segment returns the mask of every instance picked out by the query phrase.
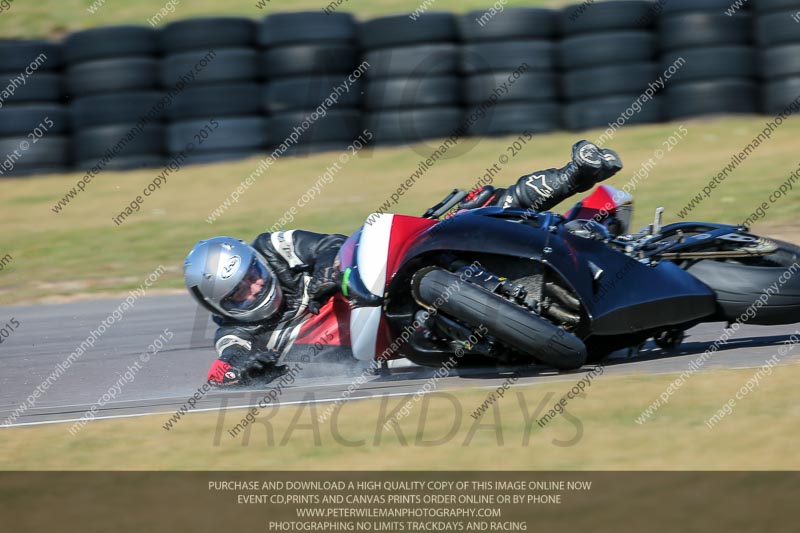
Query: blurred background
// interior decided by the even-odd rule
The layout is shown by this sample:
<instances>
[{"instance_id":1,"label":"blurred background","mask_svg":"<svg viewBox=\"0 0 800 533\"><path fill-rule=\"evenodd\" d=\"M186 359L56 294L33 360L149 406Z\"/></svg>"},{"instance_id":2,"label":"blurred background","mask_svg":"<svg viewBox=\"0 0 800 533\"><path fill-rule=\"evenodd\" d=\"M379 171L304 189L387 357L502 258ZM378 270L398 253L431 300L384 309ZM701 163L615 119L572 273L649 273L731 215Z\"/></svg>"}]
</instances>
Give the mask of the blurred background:
<instances>
[{"instance_id":1,"label":"blurred background","mask_svg":"<svg viewBox=\"0 0 800 533\"><path fill-rule=\"evenodd\" d=\"M749 216L799 166L794 148L800 92L800 0L641 0L565 2L555 1L351 0L278 2L266 0L197 1L147 0L124 4L114 0L10 1L0 4L0 203L0 304L94 297L128 290L161 263L168 268L158 290L181 290L181 260L196 240L221 233L249 239L271 227L350 233L436 151L433 164L388 211L419 214L454 187L470 188L490 171L494 185L505 186L529 171L565 164L572 143L583 137L619 151L627 168L610 182L637 197L637 225L648 223L656 206L666 206L666 221L675 221L682 209L747 146L751 148L711 199L692 210L689 218L739 223ZM787 194L756 222L767 231L789 239L795 234L797 205ZM769 138L752 143L770 121ZM439 149L448 136L455 140L445 153Z\"/></svg>"}]
</instances>

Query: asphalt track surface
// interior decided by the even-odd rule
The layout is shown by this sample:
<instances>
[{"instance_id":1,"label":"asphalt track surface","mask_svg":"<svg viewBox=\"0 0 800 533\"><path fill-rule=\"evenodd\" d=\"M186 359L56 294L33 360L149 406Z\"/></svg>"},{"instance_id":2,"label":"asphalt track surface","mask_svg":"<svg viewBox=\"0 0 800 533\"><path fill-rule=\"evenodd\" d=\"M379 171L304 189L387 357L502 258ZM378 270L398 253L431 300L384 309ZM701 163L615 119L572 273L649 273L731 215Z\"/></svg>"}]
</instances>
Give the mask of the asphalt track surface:
<instances>
[{"instance_id":1,"label":"asphalt track surface","mask_svg":"<svg viewBox=\"0 0 800 533\"><path fill-rule=\"evenodd\" d=\"M21 324L0 346L3 372L0 376L0 424L6 426L35 425L78 420L92 405L96 405L166 327L175 335L161 351L141 366L132 382L123 385L114 399L97 408L95 420L161 413L172 414L203 385L208 366L215 358L210 339L213 328L206 313L200 315L188 295L143 297L116 322L69 368L29 407L9 424L9 417L94 329L120 305L122 298L49 305L0 307L0 325L14 318ZM650 343L639 354L615 353L606 366L604 375L640 373L679 373L689 368L689 364L718 338L725 325L721 323L701 325L693 329L679 351L667 355ZM756 368L777 353L779 345L800 329L800 324L788 326L743 326L702 368ZM280 405L312 401L329 402L339 399L359 372L341 367L314 368L313 363L306 366L294 384L282 391ZM415 368L395 371L389 376L373 376L350 396L351 400L392 395L415 394L436 369ZM192 412L212 411L255 405L269 385L257 389L209 392L199 401ZM468 388L494 389L507 378L511 369L504 371L468 370L453 374L438 381L438 391ZM578 371L559 374L543 367L527 367L515 388L550 380L575 381L595 367L588 366ZM791 361L796 354L790 352L780 363Z\"/></svg>"}]
</instances>

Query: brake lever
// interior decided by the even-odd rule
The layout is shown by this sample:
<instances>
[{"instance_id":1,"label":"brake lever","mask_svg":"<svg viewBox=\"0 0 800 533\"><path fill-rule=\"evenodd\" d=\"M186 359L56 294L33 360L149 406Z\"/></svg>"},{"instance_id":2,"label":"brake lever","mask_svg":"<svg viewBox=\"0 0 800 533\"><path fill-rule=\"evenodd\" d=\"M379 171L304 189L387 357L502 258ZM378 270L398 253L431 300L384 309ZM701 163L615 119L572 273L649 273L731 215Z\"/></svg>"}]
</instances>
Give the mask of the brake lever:
<instances>
[{"instance_id":1,"label":"brake lever","mask_svg":"<svg viewBox=\"0 0 800 533\"><path fill-rule=\"evenodd\" d=\"M469 194L465 191L457 189L453 189L453 191L440 202L427 210L422 216L422 218L433 219L437 219L447 212L464 199Z\"/></svg>"}]
</instances>

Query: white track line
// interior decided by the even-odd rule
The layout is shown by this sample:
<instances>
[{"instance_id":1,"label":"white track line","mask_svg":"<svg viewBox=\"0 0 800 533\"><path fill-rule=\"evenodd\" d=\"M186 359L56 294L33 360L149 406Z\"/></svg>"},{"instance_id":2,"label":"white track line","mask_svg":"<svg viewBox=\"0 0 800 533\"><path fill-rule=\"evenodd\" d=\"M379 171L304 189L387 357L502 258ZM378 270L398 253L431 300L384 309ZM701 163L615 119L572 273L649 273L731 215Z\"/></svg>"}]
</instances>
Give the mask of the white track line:
<instances>
[{"instance_id":1,"label":"white track line","mask_svg":"<svg viewBox=\"0 0 800 533\"><path fill-rule=\"evenodd\" d=\"M301 400L283 403L269 404L266 408L306 404L318 404L331 403L344 400L344 402L357 401L387 397L411 396L419 393L426 395L440 391L434 390L424 392L420 389L419 391L412 391L363 396L359 397L317 399L308 401ZM9 429L15 427L36 426L83 421L83 418L72 418L74 419L54 420L8 424L1 424L0 428ZM175 414L177 410L167 411L106 416L93 418L86 422L92 422L100 420L135 418L146 416L165 415ZM256 404L245 404L222 408L218 407L188 410L184 415L204 412L223 411L256 407L262 408ZM572 378L582 373L579 372L567 376L563 379L551 379L514 384L514 387L527 387L553 383L572 381ZM467 390L496 389L496 385L487 386L456 388L447 390ZM662 372L654 372L646 374L650 376L679 374L683 371L674 370ZM763 365L744 367L717 367L723 369L750 369L759 368Z\"/></svg>"}]
</instances>

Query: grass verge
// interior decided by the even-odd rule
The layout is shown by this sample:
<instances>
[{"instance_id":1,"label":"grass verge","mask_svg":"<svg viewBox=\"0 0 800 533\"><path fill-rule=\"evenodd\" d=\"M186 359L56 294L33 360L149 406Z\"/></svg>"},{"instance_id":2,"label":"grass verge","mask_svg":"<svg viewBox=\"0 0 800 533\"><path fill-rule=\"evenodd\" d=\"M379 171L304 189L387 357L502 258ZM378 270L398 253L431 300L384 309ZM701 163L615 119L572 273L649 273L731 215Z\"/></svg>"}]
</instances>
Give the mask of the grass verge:
<instances>
[{"instance_id":1,"label":"grass verge","mask_svg":"<svg viewBox=\"0 0 800 533\"><path fill-rule=\"evenodd\" d=\"M169 269L155 289L180 289L182 260L195 241L217 235L229 235L249 240L279 221L339 158L340 153L325 153L307 157L286 158L273 165L212 225L206 219L258 165L258 158L222 164L183 167L119 227L112 221L161 171L105 172L88 184L85 190L57 215L51 207L83 176L78 173L0 180L0 258L10 255L0 271L0 304L39 301L60 301L63 297L124 291L137 287L160 263ZM649 223L655 206L666 206L665 221L678 221L677 212L764 128L764 116L684 122L689 134L639 179L633 192L637 199L636 227ZM427 145L363 151L342 165L331 183L323 185L316 198L299 209L285 229L300 228L314 231L351 233L372 212L378 209L436 148L435 141ZM493 179L496 186L505 186L532 170L563 165L569 159L569 148L578 138L598 139L602 131L559 133L536 136L512 156L509 145L516 138L466 139L444 159L439 159L389 211L418 215L454 187L470 188L503 156L510 158ZM795 140L800 134L800 121L790 119L695 210L688 219L740 223L799 165ZM632 127L619 131L607 146L619 150L626 168L608 182L620 187L629 182L678 127L678 123ZM769 209L763 222L772 225L795 224L799 210L792 192Z\"/></svg>"},{"instance_id":2,"label":"grass verge","mask_svg":"<svg viewBox=\"0 0 800 533\"><path fill-rule=\"evenodd\" d=\"M330 4L331 0L295 0L288 2L274 0L230 0L223 2L212 0L139 0L135 2L122 2L115 0L43 0L36 2L16 0L5 13L0 13L0 34L6 37L61 36L69 32L100 26L116 24L145 24L163 9L162 15L156 21L160 25L186 18L206 16L239 16L259 18L271 13L285 11L321 11ZM360 19L385 15L410 13L422 6L423 0L346 0L338 3L337 10L355 13ZM464 12L474 9L487 10L496 2L485 0L436 0L428 2L429 11L443 11ZM500 6L561 6L569 4L570 0L508 0Z\"/></svg>"},{"instance_id":3,"label":"grass verge","mask_svg":"<svg viewBox=\"0 0 800 533\"><path fill-rule=\"evenodd\" d=\"M756 373L754 369L704 371L694 375L648 423L638 425L634 419L675 379L675 375L599 376L582 396L567 403L568 416L558 416L542 429L534 422L530 431L524 429L541 403L547 409L579 380L514 387L477 422L469 414L482 403L490 389L451 390L446 398L439 393L413 404L409 415L398 422L398 431L381 428L386 414L401 408L411 397L393 397L345 403L339 416L319 425L311 423L324 411L325 404L281 407L258 416L250 431L231 438L226 432L246 414L243 410L188 415L168 432L163 428L167 415L93 422L73 437L68 432L69 423L3 430L4 452L0 458L0 469L29 470L142 470L153 469L275 470L444 470L451 469L520 470L794 470L800 468L800 456L796 453L799 431L790 421L800 415L795 385L800 377L800 364L776 367L753 392L738 401L732 413L710 430L704 423ZM439 445L424 445L442 439Z\"/></svg>"}]
</instances>

